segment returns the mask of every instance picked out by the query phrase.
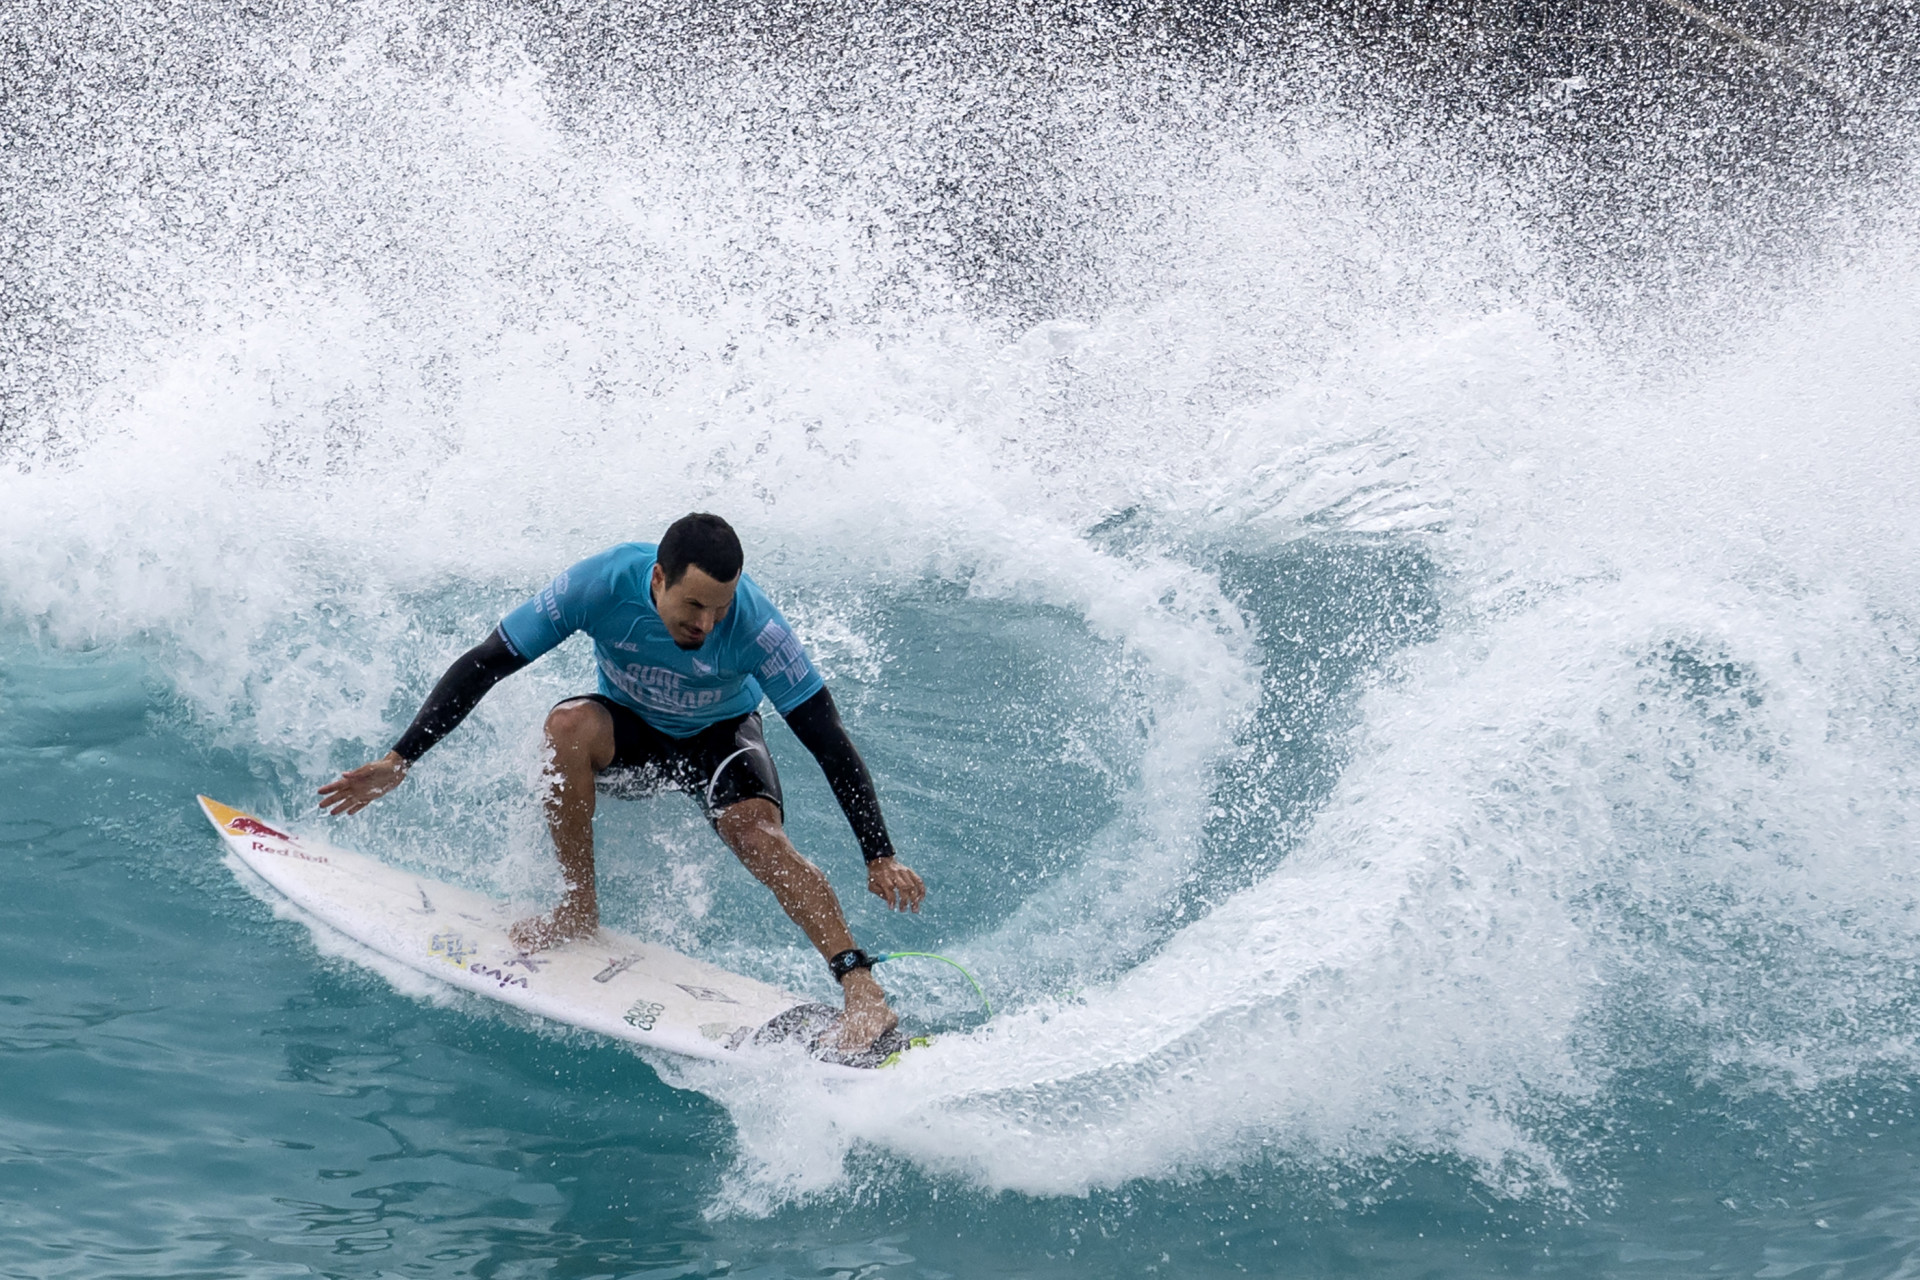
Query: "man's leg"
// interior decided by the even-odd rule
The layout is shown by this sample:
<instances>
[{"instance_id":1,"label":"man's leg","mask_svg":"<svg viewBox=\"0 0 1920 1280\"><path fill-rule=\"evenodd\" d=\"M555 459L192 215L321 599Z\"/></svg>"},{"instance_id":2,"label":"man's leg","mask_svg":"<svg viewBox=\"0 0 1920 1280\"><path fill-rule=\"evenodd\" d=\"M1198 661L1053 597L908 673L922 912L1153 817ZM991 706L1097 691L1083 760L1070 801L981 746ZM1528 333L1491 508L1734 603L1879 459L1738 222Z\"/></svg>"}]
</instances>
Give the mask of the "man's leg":
<instances>
[{"instance_id":1,"label":"man's leg","mask_svg":"<svg viewBox=\"0 0 1920 1280\"><path fill-rule=\"evenodd\" d=\"M799 853L785 835L779 808L763 797L739 801L720 811L715 820L716 829L751 873L772 890L785 912L803 930L824 958L855 947L840 906L826 875ZM868 969L855 969L842 982L845 1011L836 1046L847 1053L862 1050L899 1021L887 1005L883 991Z\"/></svg>"},{"instance_id":2,"label":"man's leg","mask_svg":"<svg viewBox=\"0 0 1920 1280\"><path fill-rule=\"evenodd\" d=\"M538 951L593 932L598 926L592 823L596 805L595 774L612 764L616 748L613 719L607 708L594 701L582 699L562 703L549 713L544 730L552 772L543 804L566 887L560 904L551 912L516 922L509 930L510 940L527 952Z\"/></svg>"}]
</instances>

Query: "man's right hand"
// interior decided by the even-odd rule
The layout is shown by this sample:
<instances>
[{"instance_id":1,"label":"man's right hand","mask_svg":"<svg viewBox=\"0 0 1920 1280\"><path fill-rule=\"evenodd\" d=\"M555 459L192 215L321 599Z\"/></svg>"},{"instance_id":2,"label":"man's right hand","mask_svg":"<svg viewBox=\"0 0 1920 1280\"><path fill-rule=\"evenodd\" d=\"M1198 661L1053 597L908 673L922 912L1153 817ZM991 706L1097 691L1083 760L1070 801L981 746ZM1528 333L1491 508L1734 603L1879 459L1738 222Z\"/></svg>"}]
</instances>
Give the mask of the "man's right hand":
<instances>
[{"instance_id":1,"label":"man's right hand","mask_svg":"<svg viewBox=\"0 0 1920 1280\"><path fill-rule=\"evenodd\" d=\"M322 809L334 816L350 815L358 812L374 800L398 787L405 779L410 765L396 752L389 752L385 757L343 773L339 779L318 789Z\"/></svg>"}]
</instances>

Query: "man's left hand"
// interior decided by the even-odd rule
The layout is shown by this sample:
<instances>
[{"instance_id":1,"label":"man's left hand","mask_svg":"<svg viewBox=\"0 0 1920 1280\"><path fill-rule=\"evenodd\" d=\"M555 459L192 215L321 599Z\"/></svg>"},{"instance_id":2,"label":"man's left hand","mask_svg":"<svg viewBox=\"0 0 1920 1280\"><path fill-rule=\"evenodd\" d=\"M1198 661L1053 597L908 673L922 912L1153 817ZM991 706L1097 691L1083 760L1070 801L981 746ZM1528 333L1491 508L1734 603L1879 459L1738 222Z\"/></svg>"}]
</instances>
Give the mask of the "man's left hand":
<instances>
[{"instance_id":1,"label":"man's left hand","mask_svg":"<svg viewBox=\"0 0 1920 1280\"><path fill-rule=\"evenodd\" d=\"M926 893L925 885L919 876L895 857L891 856L877 859L868 864L868 886L870 891L881 898L896 910L910 910L917 913Z\"/></svg>"}]
</instances>

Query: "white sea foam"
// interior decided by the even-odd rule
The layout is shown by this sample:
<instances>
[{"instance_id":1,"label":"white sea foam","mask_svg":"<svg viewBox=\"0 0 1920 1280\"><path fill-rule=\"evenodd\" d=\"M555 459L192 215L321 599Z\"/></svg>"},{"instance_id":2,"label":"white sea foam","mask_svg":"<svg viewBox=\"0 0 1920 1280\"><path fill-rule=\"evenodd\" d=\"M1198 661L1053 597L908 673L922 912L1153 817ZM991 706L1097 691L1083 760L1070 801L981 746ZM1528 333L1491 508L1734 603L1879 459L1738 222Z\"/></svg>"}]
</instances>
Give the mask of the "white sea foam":
<instances>
[{"instance_id":1,"label":"white sea foam","mask_svg":"<svg viewBox=\"0 0 1920 1280\"><path fill-rule=\"evenodd\" d=\"M738 1122L740 1157L726 1205L751 1210L837 1187L857 1145L989 1187L1058 1194L1284 1158L1339 1161L1435 1153L1466 1161L1506 1191L1556 1185L1567 1153L1552 1117L1600 1096L1623 1068L1655 1060L1741 1087L1802 1088L1869 1065L1913 1066L1915 732L1915 275L1910 232L1803 279L1754 271L1648 304L1700 317L1719 347L1676 354L1642 340L1680 325L1593 320L1511 183L1445 160L1445 141L1357 126L1332 107L1139 95L1130 118L1094 109L1125 86L1087 72L1038 108L1034 163L1060 170L1046 251L1069 251L1071 313L1006 319L990 281L913 212L968 85L856 66L838 118L783 135L800 73L711 72L654 101L593 105L564 127L530 64L505 49L466 78L410 71L379 56L370 32L316 60L279 49L304 125L156 194L127 193L117 222L68 224L76 253L130 317L98 326L99 381L75 380L0 476L0 606L57 645L121 644L148 652L211 736L313 780L386 740L434 672L561 563L704 506L734 517L771 585L816 593L826 638L886 684L845 598L950 580L979 600L1067 611L1139 675L1123 696L1151 707L1107 824L1028 900L960 947L1017 992L1014 1008L853 1088L704 1066L661 1068L724 1101ZM1176 927L1166 909L1202 872L1215 769L1258 735L1259 675L1279 658L1207 566L1220 551L1275 557L1300 537L1368 537L1421 548L1436 568L1441 631L1365 682L1351 732L1317 744L1340 778L1288 848L1277 870ZM395 806L392 845L530 893L549 872L529 798L539 710L585 675L575 654L504 685ZM1131 510L1125 538L1087 531ZM139 256L89 255L90 233Z\"/></svg>"}]
</instances>

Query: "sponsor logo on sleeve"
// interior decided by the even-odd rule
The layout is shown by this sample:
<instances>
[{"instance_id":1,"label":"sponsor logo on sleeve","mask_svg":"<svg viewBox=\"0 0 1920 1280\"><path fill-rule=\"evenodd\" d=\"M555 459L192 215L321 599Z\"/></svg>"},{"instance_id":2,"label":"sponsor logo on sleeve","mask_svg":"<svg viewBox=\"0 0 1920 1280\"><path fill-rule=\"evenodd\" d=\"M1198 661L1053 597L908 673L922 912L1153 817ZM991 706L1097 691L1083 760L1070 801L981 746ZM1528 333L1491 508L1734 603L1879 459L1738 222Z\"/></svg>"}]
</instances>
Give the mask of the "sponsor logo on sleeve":
<instances>
[{"instance_id":1,"label":"sponsor logo on sleeve","mask_svg":"<svg viewBox=\"0 0 1920 1280\"><path fill-rule=\"evenodd\" d=\"M542 589L536 598L537 607L556 624L563 621L559 601L566 593L570 584L570 571L564 570Z\"/></svg>"},{"instance_id":2,"label":"sponsor logo on sleeve","mask_svg":"<svg viewBox=\"0 0 1920 1280\"><path fill-rule=\"evenodd\" d=\"M774 619L768 622L757 635L754 642L766 655L754 670L762 682L777 681L798 684L805 676L808 664L802 647L791 631Z\"/></svg>"}]
</instances>

